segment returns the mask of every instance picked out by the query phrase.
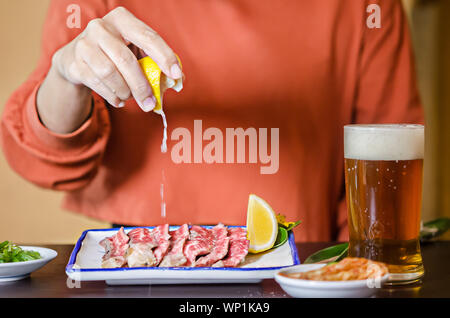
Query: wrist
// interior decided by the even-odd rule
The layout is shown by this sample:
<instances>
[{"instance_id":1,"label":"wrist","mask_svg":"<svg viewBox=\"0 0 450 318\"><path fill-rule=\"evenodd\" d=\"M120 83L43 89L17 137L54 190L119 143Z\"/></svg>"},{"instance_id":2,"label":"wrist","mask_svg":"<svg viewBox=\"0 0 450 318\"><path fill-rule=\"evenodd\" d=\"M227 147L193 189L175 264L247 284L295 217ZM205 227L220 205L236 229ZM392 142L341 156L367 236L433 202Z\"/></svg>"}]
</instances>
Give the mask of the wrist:
<instances>
[{"instance_id":1,"label":"wrist","mask_svg":"<svg viewBox=\"0 0 450 318\"><path fill-rule=\"evenodd\" d=\"M91 91L87 86L74 84L67 80L57 69L53 64L38 91L36 101L38 115L43 125L54 132L63 134L72 132L79 128L89 117L92 109L92 96Z\"/></svg>"}]
</instances>

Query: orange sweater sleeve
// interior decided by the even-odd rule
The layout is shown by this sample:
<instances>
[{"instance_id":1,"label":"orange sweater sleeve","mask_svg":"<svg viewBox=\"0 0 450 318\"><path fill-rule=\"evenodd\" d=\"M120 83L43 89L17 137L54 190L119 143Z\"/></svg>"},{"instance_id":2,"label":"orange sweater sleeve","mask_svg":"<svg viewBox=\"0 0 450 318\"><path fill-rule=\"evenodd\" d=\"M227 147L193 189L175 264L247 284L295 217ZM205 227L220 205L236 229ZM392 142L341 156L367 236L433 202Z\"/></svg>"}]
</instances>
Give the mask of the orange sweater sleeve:
<instances>
[{"instance_id":1,"label":"orange sweater sleeve","mask_svg":"<svg viewBox=\"0 0 450 318\"><path fill-rule=\"evenodd\" d=\"M36 94L50 67L52 57L55 51L76 37L92 18L104 16L105 12L104 3L99 1L92 5L92 1L65 1L58 0L51 3L48 10L47 18L44 25L40 60L36 69L29 77L12 95L7 102L1 120L0 135L1 145L5 156L12 169L28 180L42 187L60 190L73 190L81 187L88 183L95 175L107 143L110 127L108 113L103 99L93 93L93 108L91 116L79 129L69 134L59 134L51 132L40 121L36 107ZM69 5L77 5L80 10L81 23L80 28L69 28L66 21L72 12Z\"/></svg>"},{"instance_id":2,"label":"orange sweater sleeve","mask_svg":"<svg viewBox=\"0 0 450 318\"><path fill-rule=\"evenodd\" d=\"M377 1L381 9L381 28L370 29L364 24L364 28L359 59L358 77L355 100L353 107L354 114L353 123L424 123L424 116L416 81L415 65L408 23L400 1L385 0L387 1ZM344 196L338 207L338 240L343 241L348 239L347 216L347 208Z\"/></svg>"}]
</instances>

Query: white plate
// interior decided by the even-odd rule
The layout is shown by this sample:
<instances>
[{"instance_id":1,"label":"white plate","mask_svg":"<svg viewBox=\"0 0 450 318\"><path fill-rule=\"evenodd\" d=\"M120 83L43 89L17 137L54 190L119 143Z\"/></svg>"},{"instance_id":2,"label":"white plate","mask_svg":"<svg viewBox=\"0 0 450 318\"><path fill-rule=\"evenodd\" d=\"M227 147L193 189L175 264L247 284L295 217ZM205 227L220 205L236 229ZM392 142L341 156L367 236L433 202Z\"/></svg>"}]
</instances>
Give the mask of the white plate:
<instances>
[{"instance_id":1,"label":"white plate","mask_svg":"<svg viewBox=\"0 0 450 318\"><path fill-rule=\"evenodd\" d=\"M19 280L27 277L33 272L39 269L45 265L57 256L57 252L51 249L41 247L31 246L19 246L24 250L31 250L39 252L42 258L35 260L20 262L0 263L0 282L3 282Z\"/></svg>"},{"instance_id":2,"label":"white plate","mask_svg":"<svg viewBox=\"0 0 450 318\"><path fill-rule=\"evenodd\" d=\"M284 291L293 297L302 298L354 298L369 297L376 293L379 288L387 281L389 274L387 274L379 279L356 280L348 281L319 281L291 278L280 275L280 273L286 273L303 272L317 269L326 265L324 264L305 264L290 267L279 271L275 274L275 279L280 285Z\"/></svg>"},{"instance_id":3,"label":"white plate","mask_svg":"<svg viewBox=\"0 0 450 318\"><path fill-rule=\"evenodd\" d=\"M147 267L125 268L101 268L101 259L105 250L99 245L99 241L116 233L119 229L96 229L83 232L72 253L66 268L66 273L71 279L80 281L103 280L109 285L132 284L188 284L211 283L257 283L264 279L273 278L276 271L284 267L300 264L295 243L294 236L291 231L288 241L278 248L262 253L254 255L247 255L243 264L236 268L196 267ZM179 226L171 226L170 231L175 230ZM134 228L125 228L125 233ZM213 226L204 226L208 229Z\"/></svg>"}]
</instances>

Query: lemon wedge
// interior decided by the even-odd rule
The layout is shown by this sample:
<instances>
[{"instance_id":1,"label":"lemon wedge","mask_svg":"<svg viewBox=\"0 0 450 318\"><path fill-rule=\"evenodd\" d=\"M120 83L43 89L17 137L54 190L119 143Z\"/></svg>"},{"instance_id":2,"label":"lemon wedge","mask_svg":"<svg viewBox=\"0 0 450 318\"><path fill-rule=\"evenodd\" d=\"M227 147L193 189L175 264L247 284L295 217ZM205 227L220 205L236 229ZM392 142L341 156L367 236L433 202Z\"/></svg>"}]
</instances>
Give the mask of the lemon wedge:
<instances>
[{"instance_id":1,"label":"lemon wedge","mask_svg":"<svg viewBox=\"0 0 450 318\"><path fill-rule=\"evenodd\" d=\"M249 241L249 252L253 253L257 253L265 251L273 247L277 237L278 231L278 224L275 212L272 209L268 203L256 195L252 194L249 197L247 216L247 238Z\"/></svg>"},{"instance_id":2,"label":"lemon wedge","mask_svg":"<svg viewBox=\"0 0 450 318\"><path fill-rule=\"evenodd\" d=\"M156 99L156 103L155 107L153 111L158 113L158 112L162 111L163 95L166 90L170 88L178 92L182 90L183 86L182 79L177 79L175 80L168 77L164 74L156 63L148 55L138 61L144 73L152 88L153 93ZM177 56L179 62L181 63Z\"/></svg>"},{"instance_id":3,"label":"lemon wedge","mask_svg":"<svg viewBox=\"0 0 450 318\"><path fill-rule=\"evenodd\" d=\"M167 152L167 122L165 114L163 108L163 96L165 91L170 88L175 90L176 92L180 92L183 87L182 78L175 80L166 76L161 70L157 64L148 56L147 56L138 60L139 64L147 79L151 87L156 100L156 104L153 110L156 113L162 116L164 130L163 131L163 140L161 146L161 152ZM177 55L177 58L181 67L181 62Z\"/></svg>"}]
</instances>

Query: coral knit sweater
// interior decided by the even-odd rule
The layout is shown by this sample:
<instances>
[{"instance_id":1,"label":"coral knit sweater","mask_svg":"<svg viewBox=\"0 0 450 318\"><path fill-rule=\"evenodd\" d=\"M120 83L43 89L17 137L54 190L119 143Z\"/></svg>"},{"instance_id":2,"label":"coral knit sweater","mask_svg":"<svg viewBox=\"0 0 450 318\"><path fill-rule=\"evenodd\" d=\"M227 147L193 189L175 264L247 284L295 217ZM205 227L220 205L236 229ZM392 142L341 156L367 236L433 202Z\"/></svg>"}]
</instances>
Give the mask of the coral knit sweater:
<instances>
[{"instance_id":1,"label":"coral knit sweater","mask_svg":"<svg viewBox=\"0 0 450 318\"><path fill-rule=\"evenodd\" d=\"M366 1L317 0L313 1L210 0L92 1L58 0L51 3L43 31L42 52L38 66L25 83L16 90L6 104L1 123L2 150L13 170L38 186L67 192L63 204L65 209L110 222L135 225L176 224L187 222L194 224L245 224L248 195L253 192L265 199L275 211L286 215L287 219L304 221L295 231L297 241L347 239L343 155L343 125L351 123L423 123L422 110L417 90L408 26L399 0L377 1L381 8L381 28L367 28ZM78 130L66 135L51 132L40 122L36 108L36 94L50 67L52 54L79 34L91 19L101 17L120 4L158 32L181 58L186 79L182 93L167 91L164 102L168 123L168 153L161 153L162 125L161 117L152 112L144 113L131 98L123 109L114 109L95 93L93 114ZM217 128L226 139L226 128L279 128L279 166L275 173L262 175L260 157L256 163L249 162L248 153L244 163L209 162L176 163L172 157L173 148L180 141L170 137L176 128L184 128L191 133L192 158L196 147L205 147L210 141L204 140L194 146L194 120L201 120L203 132L208 128ZM68 4L79 4L81 9L81 29L71 29L66 26ZM161 184L164 184L165 218L161 212Z\"/></svg>"}]
</instances>

